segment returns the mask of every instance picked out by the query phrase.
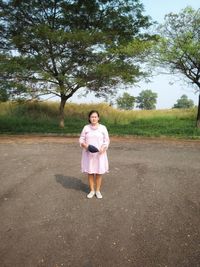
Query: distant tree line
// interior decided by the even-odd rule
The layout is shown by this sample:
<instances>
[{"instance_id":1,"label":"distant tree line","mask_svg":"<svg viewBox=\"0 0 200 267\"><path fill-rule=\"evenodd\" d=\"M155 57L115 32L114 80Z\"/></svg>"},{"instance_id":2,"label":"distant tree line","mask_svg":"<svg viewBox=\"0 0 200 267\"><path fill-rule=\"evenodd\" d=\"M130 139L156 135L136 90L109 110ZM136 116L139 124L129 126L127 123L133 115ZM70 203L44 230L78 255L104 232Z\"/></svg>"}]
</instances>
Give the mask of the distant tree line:
<instances>
[{"instance_id":1,"label":"distant tree line","mask_svg":"<svg viewBox=\"0 0 200 267\"><path fill-rule=\"evenodd\" d=\"M176 104L174 104L173 108L181 108L185 109L194 107L194 103L193 100L189 99L188 100L187 94L186 96L185 94L181 96L180 99L178 99Z\"/></svg>"},{"instance_id":2,"label":"distant tree line","mask_svg":"<svg viewBox=\"0 0 200 267\"><path fill-rule=\"evenodd\" d=\"M151 110L156 108L157 97L157 93L155 93L150 90L144 90L140 92L140 94L136 97L135 97L126 92L120 97L117 98L116 103L117 101L117 106L119 109L130 110L134 108L135 104L137 105L135 106L141 109Z\"/></svg>"},{"instance_id":3,"label":"distant tree line","mask_svg":"<svg viewBox=\"0 0 200 267\"><path fill-rule=\"evenodd\" d=\"M126 110L130 110L134 109L136 103L136 107L142 109L147 110L151 110L156 109L157 97L158 97L157 93L155 93L150 90L144 90L140 92L140 93L137 97L133 96L126 92L121 96L116 99L117 106L119 109ZM172 108L176 108L185 109L194 107L194 103L193 100L189 99L188 98L185 94L181 96L179 100L178 98L177 101Z\"/></svg>"}]
</instances>

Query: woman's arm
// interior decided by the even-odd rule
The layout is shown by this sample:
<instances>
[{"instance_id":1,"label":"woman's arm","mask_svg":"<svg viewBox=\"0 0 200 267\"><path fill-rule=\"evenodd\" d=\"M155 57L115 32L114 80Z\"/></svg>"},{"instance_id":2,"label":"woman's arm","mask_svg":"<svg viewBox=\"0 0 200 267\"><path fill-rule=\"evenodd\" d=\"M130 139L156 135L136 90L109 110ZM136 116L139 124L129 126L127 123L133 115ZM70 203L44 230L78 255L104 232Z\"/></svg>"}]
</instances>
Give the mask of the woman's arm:
<instances>
[{"instance_id":1,"label":"woman's arm","mask_svg":"<svg viewBox=\"0 0 200 267\"><path fill-rule=\"evenodd\" d=\"M83 148L87 149L88 145L86 143L86 127L85 125L80 135L79 142L80 146Z\"/></svg>"},{"instance_id":2,"label":"woman's arm","mask_svg":"<svg viewBox=\"0 0 200 267\"><path fill-rule=\"evenodd\" d=\"M100 149L100 153L104 153L108 148L110 143L110 140L108 132L106 127L104 125L103 134L103 143Z\"/></svg>"}]
</instances>

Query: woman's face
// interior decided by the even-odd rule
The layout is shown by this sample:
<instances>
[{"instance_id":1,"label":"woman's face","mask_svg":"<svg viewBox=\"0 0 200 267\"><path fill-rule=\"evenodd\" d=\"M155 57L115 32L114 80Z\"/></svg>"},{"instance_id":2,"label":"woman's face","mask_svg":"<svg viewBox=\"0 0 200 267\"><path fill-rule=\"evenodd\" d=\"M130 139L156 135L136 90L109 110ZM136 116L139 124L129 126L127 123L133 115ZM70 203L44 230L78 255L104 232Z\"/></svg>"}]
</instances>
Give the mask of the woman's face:
<instances>
[{"instance_id":1,"label":"woman's face","mask_svg":"<svg viewBox=\"0 0 200 267\"><path fill-rule=\"evenodd\" d=\"M96 113L92 113L90 117L90 120L91 124L95 125L96 124L98 123L99 119L98 114Z\"/></svg>"}]
</instances>

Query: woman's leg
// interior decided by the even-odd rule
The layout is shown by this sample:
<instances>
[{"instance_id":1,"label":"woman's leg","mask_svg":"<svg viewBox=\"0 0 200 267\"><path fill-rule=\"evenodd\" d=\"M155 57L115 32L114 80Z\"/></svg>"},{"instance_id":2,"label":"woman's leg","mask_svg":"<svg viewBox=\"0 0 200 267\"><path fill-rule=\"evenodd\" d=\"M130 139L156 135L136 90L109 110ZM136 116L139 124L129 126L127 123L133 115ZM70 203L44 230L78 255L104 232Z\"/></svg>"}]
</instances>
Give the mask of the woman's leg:
<instances>
[{"instance_id":1,"label":"woman's leg","mask_svg":"<svg viewBox=\"0 0 200 267\"><path fill-rule=\"evenodd\" d=\"M102 182L102 175L98 174L96 174L96 191L100 191L101 186Z\"/></svg>"},{"instance_id":2,"label":"woman's leg","mask_svg":"<svg viewBox=\"0 0 200 267\"><path fill-rule=\"evenodd\" d=\"M90 188L91 191L95 191L94 186L94 174L88 174L88 180Z\"/></svg>"}]
</instances>

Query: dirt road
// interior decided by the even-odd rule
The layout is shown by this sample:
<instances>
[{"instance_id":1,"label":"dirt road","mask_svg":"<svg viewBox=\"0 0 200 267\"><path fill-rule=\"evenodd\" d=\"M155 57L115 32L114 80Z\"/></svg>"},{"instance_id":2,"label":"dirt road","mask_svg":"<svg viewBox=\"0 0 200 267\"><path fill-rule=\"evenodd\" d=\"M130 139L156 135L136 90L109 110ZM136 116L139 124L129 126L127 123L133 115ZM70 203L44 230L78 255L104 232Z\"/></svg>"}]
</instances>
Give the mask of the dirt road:
<instances>
[{"instance_id":1,"label":"dirt road","mask_svg":"<svg viewBox=\"0 0 200 267\"><path fill-rule=\"evenodd\" d=\"M0 267L59 267L63 266L82 267L124 267L128 266L139 267L200 267L200 142L189 142L177 141L112 138L109 153L110 173L104 176L102 191L103 196L102 200L94 198L90 200L85 197L88 190L87 177L80 173L80 164L81 152L76 138L41 137L0 137Z\"/></svg>"}]
</instances>

